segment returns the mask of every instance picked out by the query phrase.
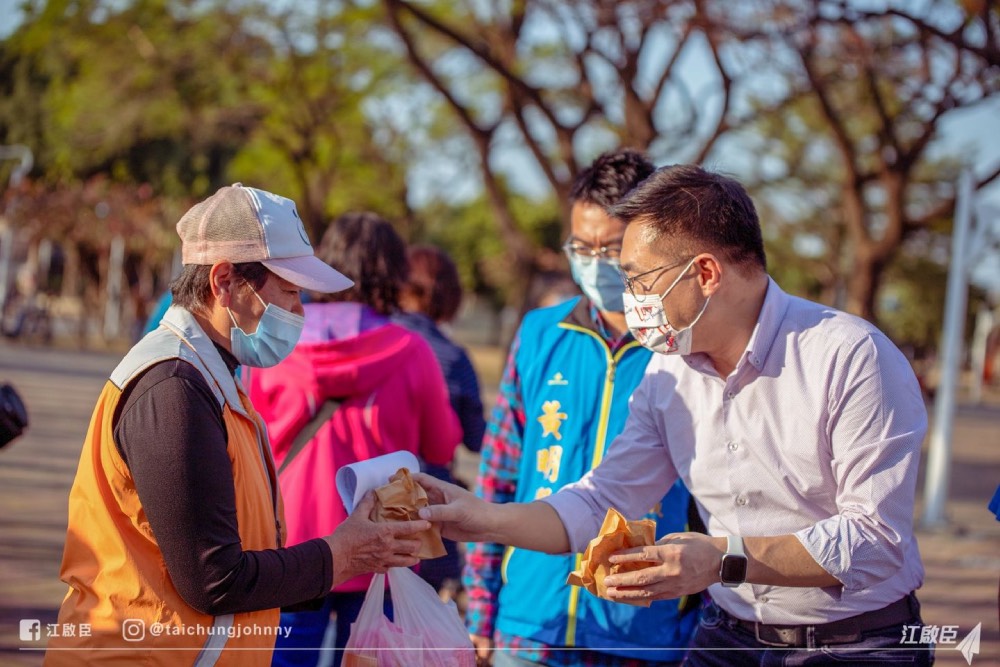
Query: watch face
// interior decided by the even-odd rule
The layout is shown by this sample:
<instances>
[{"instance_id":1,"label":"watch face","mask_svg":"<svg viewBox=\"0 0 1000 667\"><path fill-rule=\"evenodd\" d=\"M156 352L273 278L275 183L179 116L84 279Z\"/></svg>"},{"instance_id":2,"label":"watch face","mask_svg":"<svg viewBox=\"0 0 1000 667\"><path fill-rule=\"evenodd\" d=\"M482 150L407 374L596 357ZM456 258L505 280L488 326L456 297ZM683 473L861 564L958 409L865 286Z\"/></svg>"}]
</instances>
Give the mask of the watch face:
<instances>
[{"instance_id":1,"label":"watch face","mask_svg":"<svg viewBox=\"0 0 1000 667\"><path fill-rule=\"evenodd\" d=\"M747 573L748 562L746 557L732 554L723 555L720 577L722 583L730 585L739 585L745 582Z\"/></svg>"}]
</instances>

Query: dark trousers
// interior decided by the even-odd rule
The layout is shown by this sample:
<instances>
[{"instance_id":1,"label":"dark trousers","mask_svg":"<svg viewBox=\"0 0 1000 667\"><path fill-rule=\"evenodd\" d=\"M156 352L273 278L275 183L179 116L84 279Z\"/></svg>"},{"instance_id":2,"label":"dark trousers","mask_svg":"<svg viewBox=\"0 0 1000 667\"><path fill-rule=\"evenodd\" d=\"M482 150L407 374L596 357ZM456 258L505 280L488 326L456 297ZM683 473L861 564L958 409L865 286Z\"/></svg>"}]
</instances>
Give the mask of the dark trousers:
<instances>
[{"instance_id":1,"label":"dark trousers","mask_svg":"<svg viewBox=\"0 0 1000 667\"><path fill-rule=\"evenodd\" d=\"M934 646L902 644L904 625L923 625L918 612L909 621L888 627L861 632L856 641L826 645L810 636L806 648L785 648L770 646L759 641L753 632L742 626L716 606L714 602L709 602L704 608L701 620L692 641L691 649L684 663L684 667L791 667L839 664L866 665L905 664L920 667L928 667L934 663Z\"/></svg>"}]
</instances>

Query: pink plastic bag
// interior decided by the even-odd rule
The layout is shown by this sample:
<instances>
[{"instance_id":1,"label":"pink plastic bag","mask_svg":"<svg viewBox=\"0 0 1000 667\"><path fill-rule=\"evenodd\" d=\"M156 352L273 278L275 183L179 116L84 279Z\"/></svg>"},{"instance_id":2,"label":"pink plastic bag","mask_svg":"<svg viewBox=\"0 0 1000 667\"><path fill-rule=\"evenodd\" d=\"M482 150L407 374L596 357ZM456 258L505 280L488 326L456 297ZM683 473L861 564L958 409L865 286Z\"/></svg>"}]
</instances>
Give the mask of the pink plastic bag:
<instances>
[{"instance_id":1,"label":"pink plastic bag","mask_svg":"<svg viewBox=\"0 0 1000 667\"><path fill-rule=\"evenodd\" d=\"M386 576L379 574L373 577L357 620L352 625L351 634L345 649L343 667L408 667L412 665L424 665L430 667L476 667L475 653L470 638L453 602L443 603L433 588L412 571L405 568L391 568L388 574L389 585L392 592L394 622L387 619L383 612L384 589Z\"/></svg>"},{"instance_id":2,"label":"pink plastic bag","mask_svg":"<svg viewBox=\"0 0 1000 667\"><path fill-rule=\"evenodd\" d=\"M385 574L376 574L371 582L358 617L351 627L351 633L345 648L345 653L342 663L343 667L406 667L414 662L407 660L408 652L423 649L423 643L420 637L408 635L386 618L383 612L385 578Z\"/></svg>"}]
</instances>

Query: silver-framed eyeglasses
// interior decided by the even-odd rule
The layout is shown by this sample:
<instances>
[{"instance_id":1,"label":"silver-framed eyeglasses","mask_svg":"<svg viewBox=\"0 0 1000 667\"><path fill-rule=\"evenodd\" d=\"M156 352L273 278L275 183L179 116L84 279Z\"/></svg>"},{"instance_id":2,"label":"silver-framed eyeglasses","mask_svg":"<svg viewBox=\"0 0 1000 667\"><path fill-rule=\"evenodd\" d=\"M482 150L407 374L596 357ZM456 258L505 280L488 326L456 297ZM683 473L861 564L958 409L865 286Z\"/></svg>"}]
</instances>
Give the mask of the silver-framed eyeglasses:
<instances>
[{"instance_id":1,"label":"silver-framed eyeglasses","mask_svg":"<svg viewBox=\"0 0 1000 667\"><path fill-rule=\"evenodd\" d=\"M589 262L596 258L618 260L622 249L620 244L613 244L596 248L580 243L572 242L568 242L562 246L565 253L570 256L576 256L585 262Z\"/></svg>"},{"instance_id":2,"label":"silver-framed eyeglasses","mask_svg":"<svg viewBox=\"0 0 1000 667\"><path fill-rule=\"evenodd\" d=\"M692 261L693 257L688 257L677 262L660 266L643 272L630 277L622 270L619 271L626 287L634 298L640 303L644 302L650 291L662 273ZM639 279L654 273L658 275L647 285ZM636 293L634 287L637 282L644 289L643 293Z\"/></svg>"}]
</instances>

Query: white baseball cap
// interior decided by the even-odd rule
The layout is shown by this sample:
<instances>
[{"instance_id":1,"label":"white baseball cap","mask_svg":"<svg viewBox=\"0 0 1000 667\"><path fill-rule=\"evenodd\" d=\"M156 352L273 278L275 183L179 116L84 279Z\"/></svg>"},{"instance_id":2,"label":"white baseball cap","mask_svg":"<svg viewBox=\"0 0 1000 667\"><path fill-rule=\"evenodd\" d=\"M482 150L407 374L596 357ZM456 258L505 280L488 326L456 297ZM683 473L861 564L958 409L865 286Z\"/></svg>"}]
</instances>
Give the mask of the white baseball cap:
<instances>
[{"instance_id":1,"label":"white baseball cap","mask_svg":"<svg viewBox=\"0 0 1000 667\"><path fill-rule=\"evenodd\" d=\"M354 282L316 257L293 201L275 194L238 183L218 189L215 194L191 208L179 221L176 228L182 242L182 264L210 265L223 260L235 263L260 262L278 276L300 287L319 292L337 292L351 287Z\"/></svg>"}]
</instances>

